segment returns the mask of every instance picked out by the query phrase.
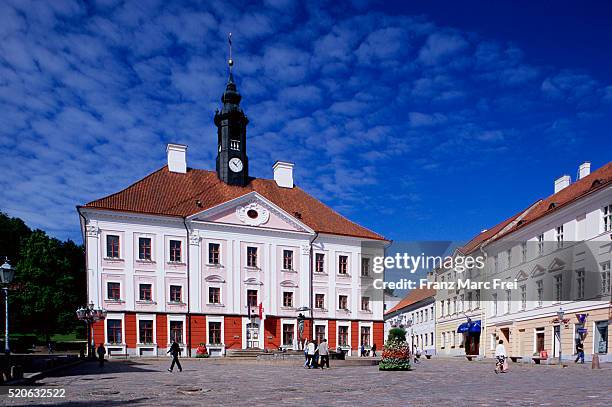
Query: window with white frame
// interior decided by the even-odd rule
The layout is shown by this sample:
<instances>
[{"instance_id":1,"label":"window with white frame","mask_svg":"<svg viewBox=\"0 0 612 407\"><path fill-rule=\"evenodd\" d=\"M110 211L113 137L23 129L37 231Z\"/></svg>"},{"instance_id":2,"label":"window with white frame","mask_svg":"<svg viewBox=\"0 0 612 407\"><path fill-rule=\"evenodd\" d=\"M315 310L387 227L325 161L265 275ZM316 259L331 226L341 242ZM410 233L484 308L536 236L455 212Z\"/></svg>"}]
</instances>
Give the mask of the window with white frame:
<instances>
[{"instance_id":1,"label":"window with white frame","mask_svg":"<svg viewBox=\"0 0 612 407\"><path fill-rule=\"evenodd\" d=\"M520 286L521 298L521 310L525 310L527 305L527 289L526 285L522 285Z\"/></svg>"},{"instance_id":2,"label":"window with white frame","mask_svg":"<svg viewBox=\"0 0 612 407\"><path fill-rule=\"evenodd\" d=\"M555 296L555 301L557 302L561 302L563 295L563 275L559 274L555 276L554 275Z\"/></svg>"},{"instance_id":3,"label":"window with white frame","mask_svg":"<svg viewBox=\"0 0 612 407\"><path fill-rule=\"evenodd\" d=\"M120 256L119 243L120 245L120 239L118 235L107 235L106 238L106 256L107 258L111 258L118 259Z\"/></svg>"},{"instance_id":4,"label":"window with white frame","mask_svg":"<svg viewBox=\"0 0 612 407\"><path fill-rule=\"evenodd\" d=\"M346 295L339 295L338 298L338 308L341 310L347 310L348 308L348 296Z\"/></svg>"},{"instance_id":5,"label":"window with white frame","mask_svg":"<svg viewBox=\"0 0 612 407\"><path fill-rule=\"evenodd\" d=\"M122 344L122 319L107 319L107 343L116 344Z\"/></svg>"},{"instance_id":6,"label":"window with white frame","mask_svg":"<svg viewBox=\"0 0 612 407\"><path fill-rule=\"evenodd\" d=\"M218 243L209 243L208 246L208 264L215 265L219 265L220 263L220 244Z\"/></svg>"},{"instance_id":7,"label":"window with white frame","mask_svg":"<svg viewBox=\"0 0 612 407\"><path fill-rule=\"evenodd\" d=\"M344 255L340 255L338 259L339 264L338 267L338 273L342 275L347 275L348 273L348 256Z\"/></svg>"},{"instance_id":8,"label":"window with white frame","mask_svg":"<svg viewBox=\"0 0 612 407\"><path fill-rule=\"evenodd\" d=\"M182 242L179 240L170 240L169 243L169 261L175 263L180 263L182 258Z\"/></svg>"},{"instance_id":9,"label":"window with white frame","mask_svg":"<svg viewBox=\"0 0 612 407\"><path fill-rule=\"evenodd\" d=\"M325 295L321 293L317 293L316 295L315 293L315 308L318 309L324 309L325 307Z\"/></svg>"},{"instance_id":10,"label":"window with white frame","mask_svg":"<svg viewBox=\"0 0 612 407\"><path fill-rule=\"evenodd\" d=\"M320 273L324 273L324 263L325 255L322 253L316 253L315 256L315 272Z\"/></svg>"},{"instance_id":11,"label":"window with white frame","mask_svg":"<svg viewBox=\"0 0 612 407\"><path fill-rule=\"evenodd\" d=\"M291 346L293 345L294 333L294 324L290 323L289 324L285 323L283 325L283 346Z\"/></svg>"},{"instance_id":12,"label":"window with white frame","mask_svg":"<svg viewBox=\"0 0 612 407\"><path fill-rule=\"evenodd\" d=\"M543 281L541 280L537 280L536 283L537 303L540 308L543 304L543 292L544 294Z\"/></svg>"},{"instance_id":13,"label":"window with white frame","mask_svg":"<svg viewBox=\"0 0 612 407\"><path fill-rule=\"evenodd\" d=\"M283 292L283 307L293 307L293 292Z\"/></svg>"},{"instance_id":14,"label":"window with white frame","mask_svg":"<svg viewBox=\"0 0 612 407\"><path fill-rule=\"evenodd\" d=\"M509 289L507 290L506 291L506 306L505 313L508 314L511 312L511 290Z\"/></svg>"},{"instance_id":15,"label":"window with white frame","mask_svg":"<svg viewBox=\"0 0 612 407\"><path fill-rule=\"evenodd\" d=\"M120 288L121 284L118 282L107 282L107 299L110 300L115 301L119 301L121 298L121 292Z\"/></svg>"},{"instance_id":16,"label":"window with white frame","mask_svg":"<svg viewBox=\"0 0 612 407\"><path fill-rule=\"evenodd\" d=\"M479 309L480 307L480 291L476 291L475 294L475 309Z\"/></svg>"},{"instance_id":17,"label":"window with white frame","mask_svg":"<svg viewBox=\"0 0 612 407\"><path fill-rule=\"evenodd\" d=\"M499 270L499 255L497 254L495 254L494 259L494 272L498 272Z\"/></svg>"},{"instance_id":18,"label":"window with white frame","mask_svg":"<svg viewBox=\"0 0 612 407\"><path fill-rule=\"evenodd\" d=\"M492 294L492 315L495 316L498 314L498 295L496 294Z\"/></svg>"},{"instance_id":19,"label":"window with white frame","mask_svg":"<svg viewBox=\"0 0 612 407\"><path fill-rule=\"evenodd\" d=\"M604 232L607 232L612 231L612 204L608 205L603 208L603 226Z\"/></svg>"},{"instance_id":20,"label":"window with white frame","mask_svg":"<svg viewBox=\"0 0 612 407\"><path fill-rule=\"evenodd\" d=\"M506 257L507 263L506 263L508 270L511 267L512 263L512 250L510 249L509 248L506 252Z\"/></svg>"},{"instance_id":21,"label":"window with white frame","mask_svg":"<svg viewBox=\"0 0 612 407\"><path fill-rule=\"evenodd\" d=\"M557 227L556 228L556 234L557 248L562 248L564 243L564 226L562 225Z\"/></svg>"},{"instance_id":22,"label":"window with white frame","mask_svg":"<svg viewBox=\"0 0 612 407\"><path fill-rule=\"evenodd\" d=\"M138 324L139 328L139 344L154 344L153 335L154 330L153 327L153 320L141 319Z\"/></svg>"},{"instance_id":23,"label":"window with white frame","mask_svg":"<svg viewBox=\"0 0 612 407\"><path fill-rule=\"evenodd\" d=\"M291 250L283 250L283 270L293 270L293 251Z\"/></svg>"},{"instance_id":24,"label":"window with white frame","mask_svg":"<svg viewBox=\"0 0 612 407\"><path fill-rule=\"evenodd\" d=\"M171 343L175 341L179 344L183 344L183 321L169 321L170 339Z\"/></svg>"},{"instance_id":25,"label":"window with white frame","mask_svg":"<svg viewBox=\"0 0 612 407\"><path fill-rule=\"evenodd\" d=\"M247 249L247 267L257 268L258 264L258 248L256 247L248 246Z\"/></svg>"},{"instance_id":26,"label":"window with white frame","mask_svg":"<svg viewBox=\"0 0 612 407\"><path fill-rule=\"evenodd\" d=\"M361 299L361 310L364 311L370 311L370 298L366 296L362 296Z\"/></svg>"},{"instance_id":27,"label":"window with white frame","mask_svg":"<svg viewBox=\"0 0 612 407\"><path fill-rule=\"evenodd\" d=\"M217 345L222 343L222 323L220 322L214 322L212 321L208 323L209 335L209 343Z\"/></svg>"},{"instance_id":28,"label":"window with white frame","mask_svg":"<svg viewBox=\"0 0 612 407\"><path fill-rule=\"evenodd\" d=\"M472 309L472 302L473 294L471 291L467 293L467 309L468 311Z\"/></svg>"},{"instance_id":29,"label":"window with white frame","mask_svg":"<svg viewBox=\"0 0 612 407\"><path fill-rule=\"evenodd\" d=\"M220 304L221 302L220 294L221 290L220 287L209 287L209 299L208 303L211 304Z\"/></svg>"},{"instance_id":30,"label":"window with white frame","mask_svg":"<svg viewBox=\"0 0 612 407\"><path fill-rule=\"evenodd\" d=\"M580 269L576 270L576 287L577 291L576 293L577 299L584 299L585 289L585 270L583 269Z\"/></svg>"},{"instance_id":31,"label":"window with white frame","mask_svg":"<svg viewBox=\"0 0 612 407\"><path fill-rule=\"evenodd\" d=\"M182 301L182 286L178 285L170 285L170 302L175 303L181 303Z\"/></svg>"},{"instance_id":32,"label":"window with white frame","mask_svg":"<svg viewBox=\"0 0 612 407\"><path fill-rule=\"evenodd\" d=\"M370 275L370 259L367 257L362 257L361 262L361 275L362 277L366 277Z\"/></svg>"},{"instance_id":33,"label":"window with white frame","mask_svg":"<svg viewBox=\"0 0 612 407\"><path fill-rule=\"evenodd\" d=\"M537 246L538 250L538 255L542 255L544 251L544 234L540 234L537 238L538 244Z\"/></svg>"},{"instance_id":34,"label":"window with white frame","mask_svg":"<svg viewBox=\"0 0 612 407\"><path fill-rule=\"evenodd\" d=\"M347 326L338 326L338 346L345 347L349 346L349 327Z\"/></svg>"},{"instance_id":35,"label":"window with white frame","mask_svg":"<svg viewBox=\"0 0 612 407\"><path fill-rule=\"evenodd\" d=\"M610 281L610 261L606 261L608 262L601 263L601 292L605 295L610 294L610 290L611 286Z\"/></svg>"},{"instance_id":36,"label":"window with white frame","mask_svg":"<svg viewBox=\"0 0 612 407\"><path fill-rule=\"evenodd\" d=\"M527 242L522 242L521 245L521 255L522 263L525 263L527 260Z\"/></svg>"}]
</instances>

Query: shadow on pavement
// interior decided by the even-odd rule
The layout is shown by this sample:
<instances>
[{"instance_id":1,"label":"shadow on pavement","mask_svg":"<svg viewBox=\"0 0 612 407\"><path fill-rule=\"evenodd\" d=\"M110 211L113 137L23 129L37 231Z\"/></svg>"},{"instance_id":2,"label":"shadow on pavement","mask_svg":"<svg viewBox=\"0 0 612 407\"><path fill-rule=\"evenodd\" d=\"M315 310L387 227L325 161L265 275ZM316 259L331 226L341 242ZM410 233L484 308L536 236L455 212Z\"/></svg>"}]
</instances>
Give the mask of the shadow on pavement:
<instances>
[{"instance_id":1,"label":"shadow on pavement","mask_svg":"<svg viewBox=\"0 0 612 407\"><path fill-rule=\"evenodd\" d=\"M47 377L85 376L103 374L103 375L129 373L137 373L156 372L160 370L154 369L146 368L147 364L130 361L122 361L106 362L103 367L99 367L98 362L88 361L77 366L60 370L48 375Z\"/></svg>"},{"instance_id":2,"label":"shadow on pavement","mask_svg":"<svg viewBox=\"0 0 612 407\"><path fill-rule=\"evenodd\" d=\"M70 401L53 404L54 406L67 407L106 407L114 405L121 405L128 404L127 402L117 402L109 400L108 401L102 400L96 401L90 400L88 401ZM141 398L133 399L129 400L129 404L135 403L139 403L149 401L149 399L145 397Z\"/></svg>"}]
</instances>

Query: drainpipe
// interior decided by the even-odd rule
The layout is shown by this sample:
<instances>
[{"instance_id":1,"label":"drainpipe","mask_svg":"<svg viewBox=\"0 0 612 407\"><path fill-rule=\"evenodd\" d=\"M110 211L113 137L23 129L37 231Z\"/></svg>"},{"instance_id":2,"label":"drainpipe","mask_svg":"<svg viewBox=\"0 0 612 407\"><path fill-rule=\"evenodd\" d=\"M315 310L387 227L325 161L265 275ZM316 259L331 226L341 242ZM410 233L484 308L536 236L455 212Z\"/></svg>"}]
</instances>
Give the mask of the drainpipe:
<instances>
[{"instance_id":1,"label":"drainpipe","mask_svg":"<svg viewBox=\"0 0 612 407\"><path fill-rule=\"evenodd\" d=\"M313 307L313 256L314 258L313 247L314 242L318 237L320 232L315 232L315 236L311 239L309 243L310 247L309 254L309 276L310 274L309 283L309 302L311 327L310 328L310 337L312 341L314 338L314 330ZM328 334L329 337L329 331Z\"/></svg>"},{"instance_id":2,"label":"drainpipe","mask_svg":"<svg viewBox=\"0 0 612 407\"><path fill-rule=\"evenodd\" d=\"M191 324L190 301L190 248L189 229L186 222L186 217L183 217L183 221L186 232L186 257L187 279L187 341L187 349L188 357L191 357L191 339L192 333Z\"/></svg>"},{"instance_id":3,"label":"drainpipe","mask_svg":"<svg viewBox=\"0 0 612 407\"><path fill-rule=\"evenodd\" d=\"M81 211L81 209L78 205L76 208L79 215L82 220L83 227L82 232L84 249L85 261L86 287L86 296L89 297L89 286L88 263L87 241L87 237L86 224L87 220ZM93 323L87 323L87 334L88 340L87 349L88 357L93 356L93 346L92 344L94 336L93 333ZM86 305L88 302L88 298L86 298L85 303ZM98 308L100 308L100 304L97 304Z\"/></svg>"}]
</instances>

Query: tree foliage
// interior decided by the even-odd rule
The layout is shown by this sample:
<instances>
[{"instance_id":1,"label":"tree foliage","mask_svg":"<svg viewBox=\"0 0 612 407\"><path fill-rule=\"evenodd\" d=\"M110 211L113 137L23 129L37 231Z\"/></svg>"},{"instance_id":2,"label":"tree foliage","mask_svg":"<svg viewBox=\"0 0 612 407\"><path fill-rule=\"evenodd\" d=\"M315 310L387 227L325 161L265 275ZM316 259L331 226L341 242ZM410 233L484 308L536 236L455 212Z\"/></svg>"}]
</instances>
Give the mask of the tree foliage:
<instances>
[{"instance_id":1,"label":"tree foliage","mask_svg":"<svg viewBox=\"0 0 612 407\"><path fill-rule=\"evenodd\" d=\"M27 333L35 333L44 337L48 340L51 335L58 333L70 333L80 328L81 324L75 317L75 310L86 302L86 283L84 267L84 247L76 244L70 240L63 242L49 236L41 230L30 231L20 219L8 219L6 215L0 213L0 239L7 239L11 236L19 236L18 250L10 258L16 270L15 279L10 292L10 300L12 332ZM24 225L28 233L20 226Z\"/></svg>"}]
</instances>

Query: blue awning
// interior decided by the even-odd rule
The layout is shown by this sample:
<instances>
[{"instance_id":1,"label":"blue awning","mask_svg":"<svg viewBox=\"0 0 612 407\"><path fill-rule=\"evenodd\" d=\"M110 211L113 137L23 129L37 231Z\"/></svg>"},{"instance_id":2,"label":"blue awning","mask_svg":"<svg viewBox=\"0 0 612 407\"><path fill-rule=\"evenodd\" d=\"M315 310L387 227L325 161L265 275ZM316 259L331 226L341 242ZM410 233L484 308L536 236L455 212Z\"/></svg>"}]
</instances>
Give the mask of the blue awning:
<instances>
[{"instance_id":1,"label":"blue awning","mask_svg":"<svg viewBox=\"0 0 612 407\"><path fill-rule=\"evenodd\" d=\"M481 320L477 320L472 322L469 327L469 332L472 333L480 333L481 331Z\"/></svg>"},{"instance_id":2,"label":"blue awning","mask_svg":"<svg viewBox=\"0 0 612 407\"><path fill-rule=\"evenodd\" d=\"M468 332L470 323L466 322L461 324L460 324L458 328L457 327L457 332L460 333L464 333Z\"/></svg>"}]
</instances>

